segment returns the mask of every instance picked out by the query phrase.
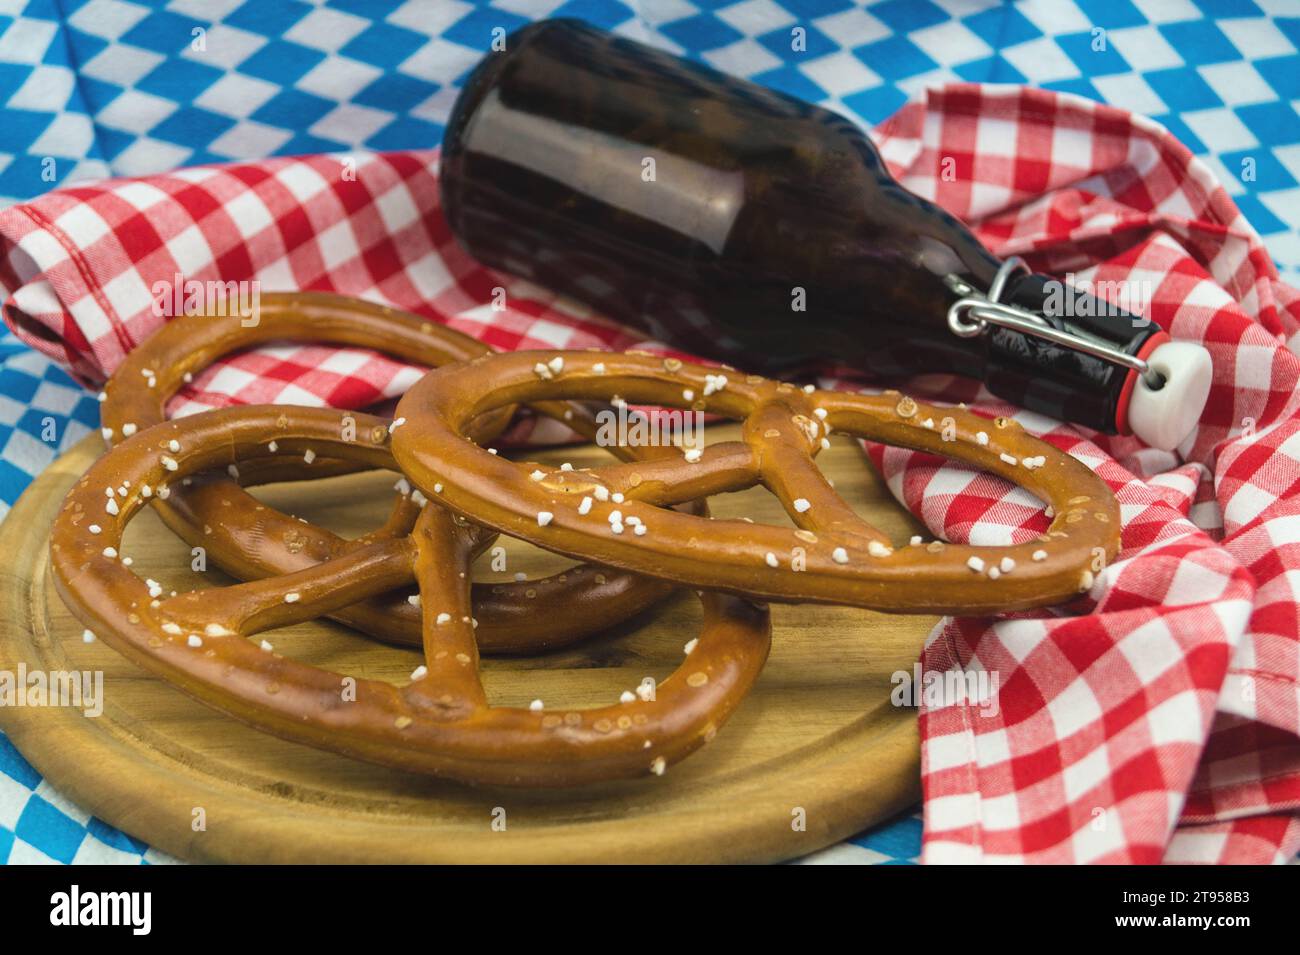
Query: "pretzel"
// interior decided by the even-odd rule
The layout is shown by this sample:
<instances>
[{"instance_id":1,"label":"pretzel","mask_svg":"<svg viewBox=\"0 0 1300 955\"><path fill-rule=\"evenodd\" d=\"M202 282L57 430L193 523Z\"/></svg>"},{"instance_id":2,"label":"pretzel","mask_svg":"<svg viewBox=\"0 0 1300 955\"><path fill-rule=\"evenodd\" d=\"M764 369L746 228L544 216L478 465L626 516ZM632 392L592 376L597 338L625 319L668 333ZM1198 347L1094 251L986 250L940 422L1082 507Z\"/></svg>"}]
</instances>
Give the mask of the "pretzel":
<instances>
[{"instance_id":1,"label":"pretzel","mask_svg":"<svg viewBox=\"0 0 1300 955\"><path fill-rule=\"evenodd\" d=\"M480 680L468 570L487 533L435 505L421 508L412 536L362 545L335 559L280 576L163 598L161 585L138 578L120 552L123 528L150 501L196 472L264 458L273 439L281 456L302 456L308 449L371 467L393 467L386 444L340 439L338 411L272 405L221 409L157 425L119 444L96 462L70 492L51 530L51 558L56 587L73 613L91 632L140 665L204 702L277 736L391 766L475 783L558 786L659 773L711 738L753 683L766 660L771 631L766 611L734 597L704 594L704 627L677 671L657 687L652 700L625 693L621 702L589 711L488 706ZM405 686L358 679L284 658L267 643L246 639L272 628L311 619L407 583L413 574L419 585L424 661ZM357 414L357 424L386 430L384 419Z\"/></svg>"},{"instance_id":2,"label":"pretzel","mask_svg":"<svg viewBox=\"0 0 1300 955\"><path fill-rule=\"evenodd\" d=\"M131 352L105 388L102 411L105 439L111 443L165 420L165 404L183 385L223 355L266 342L296 340L372 348L415 363L436 366L490 353L488 345L412 314L356 299L325 293L265 293L259 301L259 324L246 328L239 320L194 314L173 319ZM398 499L385 526L352 542L260 503L240 486L346 473L360 469L355 460L321 455L295 463L273 455L241 464L236 476L196 476L189 485L174 484L168 500L153 503L162 520L191 546L203 546L215 564L243 581L288 573L372 546L400 550L419 510L407 494ZM486 653L513 653L553 648L581 638L640 612L668 594L671 584L612 570L578 567L542 580L475 585L474 603L480 620L479 647ZM336 607L329 615L379 639L400 644L420 645L420 614L400 596L380 594L356 605ZM594 432L591 410L581 403L539 403L534 410L557 419L589 438ZM474 425L474 435L487 441L508 424L514 409L503 406ZM376 422L370 435L355 427L359 442L386 441L391 423Z\"/></svg>"},{"instance_id":3,"label":"pretzel","mask_svg":"<svg viewBox=\"0 0 1300 955\"><path fill-rule=\"evenodd\" d=\"M391 448L404 473L421 488L440 487L440 502L467 518L554 551L686 584L774 601L828 603L907 613L995 613L1062 602L1086 591L1119 546L1119 509L1106 483L1079 461L1028 434L1013 419L984 419L964 409L927 405L893 391L873 396L822 391L642 354L537 352L491 355L435 370L410 389L396 410L409 424L394 434ZM965 461L1024 487L1055 509L1050 529L1034 541L1007 547L968 546L916 539L899 548L849 508L818 470L814 460L831 430ZM743 439L682 451L648 462L621 463L577 472L544 470L486 455L463 437L476 417L513 402L618 397L630 403L689 408L743 420ZM665 509L676 502L748 488L761 483L781 501L795 528L706 519Z\"/></svg>"}]
</instances>

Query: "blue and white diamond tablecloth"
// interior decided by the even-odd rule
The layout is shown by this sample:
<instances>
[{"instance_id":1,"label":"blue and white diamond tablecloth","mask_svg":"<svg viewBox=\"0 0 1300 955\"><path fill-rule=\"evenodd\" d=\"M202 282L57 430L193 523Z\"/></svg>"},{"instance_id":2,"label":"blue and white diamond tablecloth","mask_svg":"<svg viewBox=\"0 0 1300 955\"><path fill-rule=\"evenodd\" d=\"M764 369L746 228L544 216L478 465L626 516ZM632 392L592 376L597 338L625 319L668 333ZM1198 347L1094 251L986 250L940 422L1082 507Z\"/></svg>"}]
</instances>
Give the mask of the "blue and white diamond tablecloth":
<instances>
[{"instance_id":1,"label":"blue and white diamond tablecloth","mask_svg":"<svg viewBox=\"0 0 1300 955\"><path fill-rule=\"evenodd\" d=\"M1025 84L1072 92L1150 116L1167 126L1212 168L1269 247L1286 279L1300 285L1300 0L934 0L313 0L172 0L0 0L0 203L14 202L80 179L148 173L186 164L299 153L418 148L438 144L460 80L479 58L494 27L508 30L544 16L576 16L670 48L874 124L926 86L957 80ZM97 425L97 403L69 377L5 333L0 333L0 516L38 472ZM54 792L0 735L0 862L148 862L165 858L87 815ZM810 862L907 862L920 854L920 819L909 815L824 852ZM804 30L797 52L790 41L795 29Z\"/></svg>"}]
</instances>

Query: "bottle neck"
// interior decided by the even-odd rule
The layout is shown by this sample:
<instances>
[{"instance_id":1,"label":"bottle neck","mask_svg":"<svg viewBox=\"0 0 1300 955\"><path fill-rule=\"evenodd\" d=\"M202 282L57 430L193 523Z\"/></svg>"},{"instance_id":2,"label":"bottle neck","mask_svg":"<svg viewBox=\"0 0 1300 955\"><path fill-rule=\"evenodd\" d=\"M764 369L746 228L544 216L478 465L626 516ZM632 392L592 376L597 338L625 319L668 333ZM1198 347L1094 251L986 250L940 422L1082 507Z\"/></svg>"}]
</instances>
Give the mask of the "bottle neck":
<instances>
[{"instance_id":1,"label":"bottle neck","mask_svg":"<svg viewBox=\"0 0 1300 955\"><path fill-rule=\"evenodd\" d=\"M1105 433L1126 433L1126 403L1140 372L1116 359L1127 355L1139 360L1166 337L1156 324L1084 290L1043 274L1023 273L1009 278L996 300L1034 314L1046 329L1075 339L1068 344L987 321L978 336L985 353L986 369L983 377L992 392L1016 404L1059 419L1072 421Z\"/></svg>"}]
</instances>

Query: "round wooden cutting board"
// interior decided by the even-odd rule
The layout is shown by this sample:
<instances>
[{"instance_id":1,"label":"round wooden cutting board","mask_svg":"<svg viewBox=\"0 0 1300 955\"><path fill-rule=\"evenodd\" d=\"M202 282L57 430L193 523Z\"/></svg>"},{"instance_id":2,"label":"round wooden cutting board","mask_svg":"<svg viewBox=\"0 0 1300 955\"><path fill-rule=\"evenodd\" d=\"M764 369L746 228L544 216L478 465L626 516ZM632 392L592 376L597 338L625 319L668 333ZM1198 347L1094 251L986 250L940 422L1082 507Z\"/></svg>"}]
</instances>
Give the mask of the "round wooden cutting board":
<instances>
[{"instance_id":1,"label":"round wooden cutting board","mask_svg":"<svg viewBox=\"0 0 1300 955\"><path fill-rule=\"evenodd\" d=\"M200 704L127 662L102 641L88 645L51 585L46 534L68 488L101 451L95 435L62 457L29 488L0 528L0 670L103 671L103 713L89 718L80 709L0 706L0 726L49 782L100 818L173 855L199 862L759 862L801 857L908 807L919 795L919 752L915 711L890 704L891 675L911 668L936 618L881 615L843 608L774 606L772 654L756 688L710 744L663 776L557 792L478 789L397 772L266 736ZM698 601L684 593L627 625L566 650L530 658L485 660L484 679L490 701L519 706L540 696L559 708L607 703L648 675L661 679L675 668L699 621ZM254 490L263 500L348 536L378 525L389 510L393 474L371 473ZM313 622L275 632L276 652L360 676L403 681L419 660L415 651L384 646L333 623ZM219 571L193 572L188 548L147 511L132 522L123 545L137 572L178 590L227 582ZM846 499L897 541L915 532L910 518L894 503L856 445L841 440L818 460ZM508 571L479 567L477 579L510 580L515 572L550 573L568 561L505 539ZM754 490L712 500L714 514L774 522L787 520L767 492ZM598 449L567 449L533 456L581 465L607 460ZM710 441L735 435L730 427L711 430Z\"/></svg>"}]
</instances>

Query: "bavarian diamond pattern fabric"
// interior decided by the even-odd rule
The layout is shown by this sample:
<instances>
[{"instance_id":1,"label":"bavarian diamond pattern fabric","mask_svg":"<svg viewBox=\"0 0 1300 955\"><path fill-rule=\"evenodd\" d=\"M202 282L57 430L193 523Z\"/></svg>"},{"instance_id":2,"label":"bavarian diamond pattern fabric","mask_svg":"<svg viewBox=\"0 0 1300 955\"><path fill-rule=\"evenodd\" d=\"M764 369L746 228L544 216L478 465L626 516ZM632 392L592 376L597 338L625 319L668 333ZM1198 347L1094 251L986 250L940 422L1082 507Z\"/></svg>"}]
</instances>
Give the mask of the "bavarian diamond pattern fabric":
<instances>
[{"instance_id":1,"label":"bavarian diamond pattern fabric","mask_svg":"<svg viewBox=\"0 0 1300 955\"><path fill-rule=\"evenodd\" d=\"M328 0L178 0L148 4L116 0L0 0L0 201L7 204L105 176L139 176L202 163L327 153L343 156L435 148L462 78L498 33L546 16L576 16L823 104L875 127L931 88L954 82L1026 85L1080 96L1145 115L1173 133L1209 169L1264 242L1286 283L1300 285L1300 7L1292 0L1041 0L1013 4L981 0L493 0ZM98 424L94 397L44 354L0 334L0 515L44 467ZM93 819L50 788L7 740L0 736L0 862L166 862L167 857ZM1277 846L1296 843L1295 822L1272 815L1232 821L1220 803L1262 801L1284 806L1290 794L1245 795L1231 787L1232 755L1250 734L1253 757L1268 760L1256 712L1219 712L1211 739L1222 751L1193 790L1186 817L1206 823L1177 833L1165 851L1166 861L1276 860ZM1278 522L1258 522L1249 501L1271 502L1286 478L1257 474L1246 455L1226 479L1241 484L1219 534L1257 526L1263 540L1243 543L1241 560L1264 580ZM803 860L811 863L913 862L921 855L921 818L915 813ZM1026 657L1054 650L1051 640L1033 643L1011 622L995 649L978 643L980 630L951 629L926 650L936 667L973 664L993 651ZM1201 475L1190 465L1147 484L1169 493L1125 502L1131 516L1166 510L1157 526L1169 527L1206 506ZM951 820L952 846L965 847L964 782L958 779L936 817ZM925 480L910 463L877 456L900 498L910 503L907 483ZM954 537L974 533L984 515L946 511L930 523ZM1171 598L1192 600L1205 578L1185 569L1171 581ZM1159 530L1149 543L1192 568L1196 554ZM932 745L926 759L931 778L950 770L946 752ZM1194 719L1210 719L1214 694L1204 687ZM980 737L982 761L1004 744L996 733ZM1032 805L1006 802L994 811L1030 815ZM1153 271L1165 268L1158 245L1144 253ZM958 738L935 712L936 739ZM918 513L936 500L917 494ZM1150 664L1134 655L1135 672Z\"/></svg>"},{"instance_id":2,"label":"bavarian diamond pattern fabric","mask_svg":"<svg viewBox=\"0 0 1300 955\"><path fill-rule=\"evenodd\" d=\"M327 0L178 0L164 4L119 0L0 0L0 103L7 135L0 145L0 198L22 199L75 179L145 173L210 161L357 149L388 150L437 145L459 81L499 30L509 31L535 18L573 15L667 47L876 124L925 87L952 81L1026 84L1079 94L1147 115L1164 125L1214 169L1286 272L1300 270L1300 5L1291 0L1040 0L1014 4L989 0L711 0L694 4L688 0Z\"/></svg>"}]
</instances>

